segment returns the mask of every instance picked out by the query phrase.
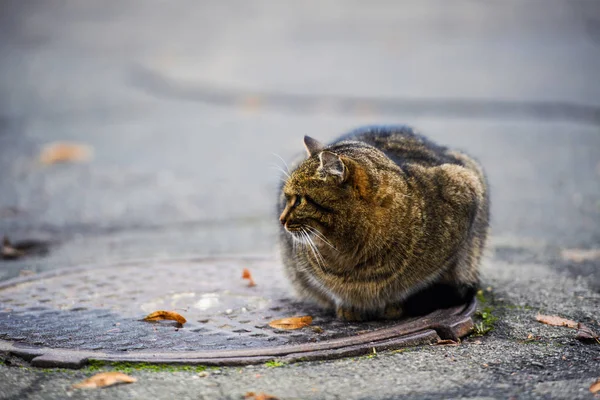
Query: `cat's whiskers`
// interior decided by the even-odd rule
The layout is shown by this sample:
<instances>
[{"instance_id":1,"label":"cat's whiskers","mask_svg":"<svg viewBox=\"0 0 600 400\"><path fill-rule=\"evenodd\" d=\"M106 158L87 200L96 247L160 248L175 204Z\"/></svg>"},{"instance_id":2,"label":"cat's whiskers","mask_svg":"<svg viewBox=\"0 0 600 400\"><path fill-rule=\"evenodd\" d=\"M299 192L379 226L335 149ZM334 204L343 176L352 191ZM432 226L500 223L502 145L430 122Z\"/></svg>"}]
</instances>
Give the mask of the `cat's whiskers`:
<instances>
[{"instance_id":1,"label":"cat's whiskers","mask_svg":"<svg viewBox=\"0 0 600 400\"><path fill-rule=\"evenodd\" d=\"M301 231L306 239L308 245L311 249L315 257L316 261L320 268L324 268L325 264L326 264L324 259L320 252L314 243L307 231L303 228L302 227Z\"/></svg>"},{"instance_id":2,"label":"cat's whiskers","mask_svg":"<svg viewBox=\"0 0 600 400\"><path fill-rule=\"evenodd\" d=\"M313 247L312 243L309 242L308 234L304 231L302 231L303 234L307 241L306 243L312 252L319 267L322 268L321 264L320 259L317 254L317 250Z\"/></svg>"},{"instance_id":3,"label":"cat's whiskers","mask_svg":"<svg viewBox=\"0 0 600 400\"><path fill-rule=\"evenodd\" d=\"M286 176L287 174L288 178L291 173L288 165L284 159L279 155L275 153L270 153L280 159L283 163L286 168L287 172Z\"/></svg>"},{"instance_id":4,"label":"cat's whiskers","mask_svg":"<svg viewBox=\"0 0 600 400\"><path fill-rule=\"evenodd\" d=\"M305 226L306 230L307 229L321 240L331 248L336 251L339 252L339 250L329 241L326 238L319 230L313 227L309 226Z\"/></svg>"},{"instance_id":5,"label":"cat's whiskers","mask_svg":"<svg viewBox=\"0 0 600 400\"><path fill-rule=\"evenodd\" d=\"M302 233L297 234L296 232L290 232L292 237L292 241L293 257L299 261L298 268L304 272L310 273L310 268L302 263L299 255L302 253L297 251L299 246L304 250L307 242Z\"/></svg>"},{"instance_id":6,"label":"cat's whiskers","mask_svg":"<svg viewBox=\"0 0 600 400\"><path fill-rule=\"evenodd\" d=\"M271 168L273 168L279 171L283 174L288 178L290 178L290 174L284 170L279 166L275 164L271 164Z\"/></svg>"}]
</instances>

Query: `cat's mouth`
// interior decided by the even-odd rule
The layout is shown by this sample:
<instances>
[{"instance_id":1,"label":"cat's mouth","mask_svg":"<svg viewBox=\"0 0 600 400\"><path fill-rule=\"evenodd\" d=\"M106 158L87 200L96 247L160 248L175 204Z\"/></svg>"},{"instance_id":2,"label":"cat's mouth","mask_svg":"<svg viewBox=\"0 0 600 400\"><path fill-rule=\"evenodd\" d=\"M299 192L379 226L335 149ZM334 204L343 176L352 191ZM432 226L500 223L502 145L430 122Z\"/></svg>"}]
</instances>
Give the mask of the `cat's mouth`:
<instances>
[{"instance_id":1,"label":"cat's mouth","mask_svg":"<svg viewBox=\"0 0 600 400\"><path fill-rule=\"evenodd\" d=\"M301 242L305 242L306 238L309 234L309 233L302 225L292 224L286 224L284 227L285 229L291 236L295 241Z\"/></svg>"},{"instance_id":2,"label":"cat's mouth","mask_svg":"<svg viewBox=\"0 0 600 400\"><path fill-rule=\"evenodd\" d=\"M302 228L301 226L296 226L293 225L289 226L285 226L285 230L289 233L294 241L301 242L305 242L306 240L306 233Z\"/></svg>"},{"instance_id":3,"label":"cat's mouth","mask_svg":"<svg viewBox=\"0 0 600 400\"><path fill-rule=\"evenodd\" d=\"M308 244L315 246L321 243L329 247L334 250L338 251L338 249L317 229L307 225L286 225L285 228L287 232L291 235L293 240L299 243Z\"/></svg>"},{"instance_id":4,"label":"cat's mouth","mask_svg":"<svg viewBox=\"0 0 600 400\"><path fill-rule=\"evenodd\" d=\"M301 225L291 224L287 224L284 226L286 230L287 231L292 234L298 233L302 231L303 229Z\"/></svg>"}]
</instances>

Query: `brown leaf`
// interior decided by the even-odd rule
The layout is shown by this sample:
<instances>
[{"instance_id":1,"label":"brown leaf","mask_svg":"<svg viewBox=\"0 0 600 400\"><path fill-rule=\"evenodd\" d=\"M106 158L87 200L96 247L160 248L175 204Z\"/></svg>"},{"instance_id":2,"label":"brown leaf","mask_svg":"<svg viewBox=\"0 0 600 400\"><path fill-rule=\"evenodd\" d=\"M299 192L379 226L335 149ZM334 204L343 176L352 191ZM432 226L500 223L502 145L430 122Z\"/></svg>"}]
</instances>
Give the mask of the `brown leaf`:
<instances>
[{"instance_id":1,"label":"brown leaf","mask_svg":"<svg viewBox=\"0 0 600 400\"><path fill-rule=\"evenodd\" d=\"M293 317L276 320L270 322L269 326L276 329L293 330L302 328L308 326L312 323L313 318L310 316L303 316L299 317Z\"/></svg>"},{"instance_id":2,"label":"brown leaf","mask_svg":"<svg viewBox=\"0 0 600 400\"><path fill-rule=\"evenodd\" d=\"M247 268L244 268L242 274L242 279L246 279L249 281L248 286L251 287L255 286L256 284L252 277L251 273L250 272Z\"/></svg>"},{"instance_id":3,"label":"brown leaf","mask_svg":"<svg viewBox=\"0 0 600 400\"><path fill-rule=\"evenodd\" d=\"M600 378L598 378L590 387L589 389L591 393L595 393L594 394L600 391Z\"/></svg>"},{"instance_id":4,"label":"brown leaf","mask_svg":"<svg viewBox=\"0 0 600 400\"><path fill-rule=\"evenodd\" d=\"M16 242L11 242L5 235L0 246L0 259L11 260L17 259L26 256L39 256L47 254L49 250L51 242L40 240L23 240Z\"/></svg>"},{"instance_id":5,"label":"brown leaf","mask_svg":"<svg viewBox=\"0 0 600 400\"><path fill-rule=\"evenodd\" d=\"M7 260L12 260L17 259L25 255L25 252L21 250L14 247L6 235L3 239L2 245L0 250L1 258Z\"/></svg>"},{"instance_id":6,"label":"brown leaf","mask_svg":"<svg viewBox=\"0 0 600 400\"><path fill-rule=\"evenodd\" d=\"M563 326L575 329L577 327L578 323L572 320L571 320L556 316L550 316L539 314L536 316L536 320L542 323L554 326Z\"/></svg>"},{"instance_id":7,"label":"brown leaf","mask_svg":"<svg viewBox=\"0 0 600 400\"><path fill-rule=\"evenodd\" d=\"M59 142L47 145L41 152L39 158L41 163L48 165L57 163L72 162L80 162L89 161L92 157L93 152L90 146L75 143Z\"/></svg>"},{"instance_id":8,"label":"brown leaf","mask_svg":"<svg viewBox=\"0 0 600 400\"><path fill-rule=\"evenodd\" d=\"M261 400L278 400L278 398L274 396L264 393L260 393L248 392L244 395L244 399Z\"/></svg>"},{"instance_id":9,"label":"brown leaf","mask_svg":"<svg viewBox=\"0 0 600 400\"><path fill-rule=\"evenodd\" d=\"M178 313L171 311L158 310L148 315L143 319L146 321L173 320L181 324L185 324L187 322L185 318Z\"/></svg>"},{"instance_id":10,"label":"brown leaf","mask_svg":"<svg viewBox=\"0 0 600 400\"><path fill-rule=\"evenodd\" d=\"M457 346L461 343L450 339L445 339L447 340L438 340L437 343L434 344L439 345L446 345Z\"/></svg>"},{"instance_id":11,"label":"brown leaf","mask_svg":"<svg viewBox=\"0 0 600 400\"><path fill-rule=\"evenodd\" d=\"M257 112L263 107L264 103L264 99L259 96L249 95L239 99L239 103L241 107L244 111L251 112Z\"/></svg>"},{"instance_id":12,"label":"brown leaf","mask_svg":"<svg viewBox=\"0 0 600 400\"><path fill-rule=\"evenodd\" d=\"M98 388L105 387L113 385L120 383L132 383L137 381L137 379L120 372L112 371L110 372L99 373L91 377L76 384L72 384L72 388Z\"/></svg>"},{"instance_id":13,"label":"brown leaf","mask_svg":"<svg viewBox=\"0 0 600 400\"><path fill-rule=\"evenodd\" d=\"M528 342L537 341L541 339L541 336L534 336L534 335L530 333L525 340L525 342Z\"/></svg>"},{"instance_id":14,"label":"brown leaf","mask_svg":"<svg viewBox=\"0 0 600 400\"><path fill-rule=\"evenodd\" d=\"M577 263L581 263L587 261L592 261L600 259L600 249L578 249L566 249L562 250L561 255L564 260Z\"/></svg>"},{"instance_id":15,"label":"brown leaf","mask_svg":"<svg viewBox=\"0 0 600 400\"><path fill-rule=\"evenodd\" d=\"M579 323L577 326L577 333L575 338L580 341L590 343L600 343L600 339L599 335L586 325Z\"/></svg>"}]
</instances>

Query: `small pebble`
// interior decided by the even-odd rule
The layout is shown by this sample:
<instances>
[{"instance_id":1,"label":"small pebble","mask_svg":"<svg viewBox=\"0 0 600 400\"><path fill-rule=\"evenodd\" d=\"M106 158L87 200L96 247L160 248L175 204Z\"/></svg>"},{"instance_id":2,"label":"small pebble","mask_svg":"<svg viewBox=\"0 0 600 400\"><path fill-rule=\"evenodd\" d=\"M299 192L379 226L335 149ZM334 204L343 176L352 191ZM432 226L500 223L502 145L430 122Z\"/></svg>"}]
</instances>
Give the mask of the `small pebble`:
<instances>
[{"instance_id":1,"label":"small pebble","mask_svg":"<svg viewBox=\"0 0 600 400\"><path fill-rule=\"evenodd\" d=\"M538 362L533 361L532 360L531 365L536 366L542 368L544 368L544 365Z\"/></svg>"}]
</instances>

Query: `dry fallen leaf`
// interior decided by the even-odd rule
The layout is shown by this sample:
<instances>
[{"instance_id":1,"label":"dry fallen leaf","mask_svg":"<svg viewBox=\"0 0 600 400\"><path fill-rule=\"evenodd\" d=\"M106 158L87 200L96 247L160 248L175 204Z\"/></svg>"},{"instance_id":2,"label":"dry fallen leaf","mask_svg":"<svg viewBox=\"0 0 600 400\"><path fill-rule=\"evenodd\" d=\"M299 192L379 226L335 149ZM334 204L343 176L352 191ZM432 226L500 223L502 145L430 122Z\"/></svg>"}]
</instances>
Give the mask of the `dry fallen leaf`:
<instances>
[{"instance_id":1,"label":"dry fallen leaf","mask_svg":"<svg viewBox=\"0 0 600 400\"><path fill-rule=\"evenodd\" d=\"M550 316L539 314L536 316L536 320L542 323L554 326L563 326L575 329L577 327L578 323L572 320L571 320L556 316Z\"/></svg>"},{"instance_id":2,"label":"dry fallen leaf","mask_svg":"<svg viewBox=\"0 0 600 400\"><path fill-rule=\"evenodd\" d=\"M457 346L461 343L450 339L447 339L443 340L439 340L434 344L437 345L446 345Z\"/></svg>"},{"instance_id":3,"label":"dry fallen leaf","mask_svg":"<svg viewBox=\"0 0 600 400\"><path fill-rule=\"evenodd\" d=\"M599 378L589 387L590 392L596 394L594 393L600 392L600 378Z\"/></svg>"},{"instance_id":4,"label":"dry fallen leaf","mask_svg":"<svg viewBox=\"0 0 600 400\"><path fill-rule=\"evenodd\" d=\"M137 381L137 379L133 377L127 375L120 372L113 371L109 372L99 373L91 377L76 384L72 385L72 388L98 388L105 387L120 383L132 383Z\"/></svg>"},{"instance_id":5,"label":"dry fallen leaf","mask_svg":"<svg viewBox=\"0 0 600 400\"><path fill-rule=\"evenodd\" d=\"M239 99L239 103L241 107L244 111L251 112L256 112L260 110L264 104L264 99L259 96L249 95L251 96L246 96Z\"/></svg>"},{"instance_id":6,"label":"dry fallen leaf","mask_svg":"<svg viewBox=\"0 0 600 400\"><path fill-rule=\"evenodd\" d=\"M248 286L251 287L255 286L256 284L254 281L250 272L247 268L244 268L243 271L242 275L242 279L246 279L249 281Z\"/></svg>"},{"instance_id":7,"label":"dry fallen leaf","mask_svg":"<svg viewBox=\"0 0 600 400\"><path fill-rule=\"evenodd\" d=\"M264 393L260 393L248 392L244 395L244 399L261 400L278 400L278 398L274 396Z\"/></svg>"},{"instance_id":8,"label":"dry fallen leaf","mask_svg":"<svg viewBox=\"0 0 600 400\"><path fill-rule=\"evenodd\" d=\"M0 246L0 259L8 260L12 260L27 256L39 256L47 254L50 246L50 242L39 240L23 240L16 242L11 242L5 235Z\"/></svg>"},{"instance_id":9,"label":"dry fallen leaf","mask_svg":"<svg viewBox=\"0 0 600 400\"><path fill-rule=\"evenodd\" d=\"M577 333L575 338L580 341L590 343L596 343L600 344L600 336L590 328L583 324L579 323L577 326Z\"/></svg>"},{"instance_id":10,"label":"dry fallen leaf","mask_svg":"<svg viewBox=\"0 0 600 400\"><path fill-rule=\"evenodd\" d=\"M92 157L93 152L90 146L74 143L53 143L48 145L41 151L39 159L41 163L48 165L50 164L68 162L80 162L89 161Z\"/></svg>"},{"instance_id":11,"label":"dry fallen leaf","mask_svg":"<svg viewBox=\"0 0 600 400\"><path fill-rule=\"evenodd\" d=\"M528 334L527 339L526 337L525 342L539 341L541 338L541 336L536 336L532 334Z\"/></svg>"},{"instance_id":12,"label":"dry fallen leaf","mask_svg":"<svg viewBox=\"0 0 600 400\"><path fill-rule=\"evenodd\" d=\"M577 263L581 263L587 261L591 261L600 259L600 249L565 249L561 251L561 255L564 260Z\"/></svg>"},{"instance_id":13,"label":"dry fallen leaf","mask_svg":"<svg viewBox=\"0 0 600 400\"><path fill-rule=\"evenodd\" d=\"M2 245L0 250L1 258L7 260L13 260L21 257L25 255L25 252L21 250L14 247L6 235L3 239Z\"/></svg>"},{"instance_id":14,"label":"dry fallen leaf","mask_svg":"<svg viewBox=\"0 0 600 400\"><path fill-rule=\"evenodd\" d=\"M293 317L276 320L270 322L269 326L276 329L293 330L302 328L308 326L312 323L313 318L310 316L304 316L300 317Z\"/></svg>"},{"instance_id":15,"label":"dry fallen leaf","mask_svg":"<svg viewBox=\"0 0 600 400\"><path fill-rule=\"evenodd\" d=\"M143 319L146 321L173 320L181 324L185 324L187 322L185 318L176 312L170 311L159 310L152 313L148 315Z\"/></svg>"}]
</instances>

